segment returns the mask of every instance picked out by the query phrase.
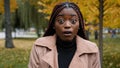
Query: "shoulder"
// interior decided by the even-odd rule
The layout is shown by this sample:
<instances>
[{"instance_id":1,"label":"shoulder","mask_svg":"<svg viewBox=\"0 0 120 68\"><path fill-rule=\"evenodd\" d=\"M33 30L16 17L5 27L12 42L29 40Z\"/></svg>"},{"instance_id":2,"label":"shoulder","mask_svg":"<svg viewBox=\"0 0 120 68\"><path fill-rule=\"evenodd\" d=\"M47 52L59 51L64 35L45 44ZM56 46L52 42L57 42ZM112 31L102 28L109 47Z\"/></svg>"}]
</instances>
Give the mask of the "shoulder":
<instances>
[{"instance_id":1,"label":"shoulder","mask_svg":"<svg viewBox=\"0 0 120 68\"><path fill-rule=\"evenodd\" d=\"M88 40L86 40L78 36L77 39L77 43L79 47L80 49L81 47L81 51L82 50L89 53L95 53L99 52L98 47L96 44L97 43L92 42Z\"/></svg>"},{"instance_id":2,"label":"shoulder","mask_svg":"<svg viewBox=\"0 0 120 68\"><path fill-rule=\"evenodd\" d=\"M34 44L39 45L44 44L45 45L50 44L50 43L55 41L55 37L53 36L45 36L47 37L42 37L37 39Z\"/></svg>"},{"instance_id":3,"label":"shoulder","mask_svg":"<svg viewBox=\"0 0 120 68\"><path fill-rule=\"evenodd\" d=\"M34 43L33 48L32 46L32 51L36 51L34 52L42 54L45 52L46 52L47 49L51 49L53 44L52 42L54 39L54 37L52 36L48 36L44 37L41 37L37 39L36 40Z\"/></svg>"},{"instance_id":4,"label":"shoulder","mask_svg":"<svg viewBox=\"0 0 120 68\"><path fill-rule=\"evenodd\" d=\"M83 39L83 42L88 46L93 48L97 48L97 44L94 42L87 40Z\"/></svg>"},{"instance_id":5,"label":"shoulder","mask_svg":"<svg viewBox=\"0 0 120 68\"><path fill-rule=\"evenodd\" d=\"M56 38L55 38L54 34L53 36L49 36L38 38L34 43L35 46L48 48L51 49L54 47Z\"/></svg>"}]
</instances>

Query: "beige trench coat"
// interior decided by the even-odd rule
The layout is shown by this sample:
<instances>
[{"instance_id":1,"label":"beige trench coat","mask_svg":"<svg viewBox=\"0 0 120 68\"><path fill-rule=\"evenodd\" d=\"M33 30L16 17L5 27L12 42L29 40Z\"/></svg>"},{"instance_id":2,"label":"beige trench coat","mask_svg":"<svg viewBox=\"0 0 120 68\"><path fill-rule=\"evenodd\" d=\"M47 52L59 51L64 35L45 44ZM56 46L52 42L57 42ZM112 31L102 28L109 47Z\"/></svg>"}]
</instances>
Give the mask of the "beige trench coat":
<instances>
[{"instance_id":1,"label":"beige trench coat","mask_svg":"<svg viewBox=\"0 0 120 68\"><path fill-rule=\"evenodd\" d=\"M54 34L53 36L49 36L40 38L36 40L32 49L29 62L28 67L29 68L58 68L58 55L55 43L56 42L56 38ZM95 43L93 43L89 41L85 40L78 36L77 37L77 49L73 58L69 66L69 68L101 68L100 66L99 53L98 48Z\"/></svg>"}]
</instances>

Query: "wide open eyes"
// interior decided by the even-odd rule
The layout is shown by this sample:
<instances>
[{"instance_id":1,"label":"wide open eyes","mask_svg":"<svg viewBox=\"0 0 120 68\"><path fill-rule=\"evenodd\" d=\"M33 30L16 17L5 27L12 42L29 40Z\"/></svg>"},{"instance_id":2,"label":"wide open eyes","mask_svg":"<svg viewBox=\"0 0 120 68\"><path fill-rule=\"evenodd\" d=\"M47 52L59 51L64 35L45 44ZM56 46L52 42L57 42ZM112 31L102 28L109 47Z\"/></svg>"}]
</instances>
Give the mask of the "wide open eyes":
<instances>
[{"instance_id":1,"label":"wide open eyes","mask_svg":"<svg viewBox=\"0 0 120 68\"><path fill-rule=\"evenodd\" d=\"M57 21L59 24L64 24L65 23L65 19L61 18L58 18ZM77 21L78 23L78 19L71 19L68 21L72 24L76 24Z\"/></svg>"},{"instance_id":2,"label":"wide open eyes","mask_svg":"<svg viewBox=\"0 0 120 68\"><path fill-rule=\"evenodd\" d=\"M75 23L79 20L75 19L70 19L71 24L77 24Z\"/></svg>"},{"instance_id":3,"label":"wide open eyes","mask_svg":"<svg viewBox=\"0 0 120 68\"><path fill-rule=\"evenodd\" d=\"M59 24L62 24L66 21L62 18L58 18L57 21Z\"/></svg>"}]
</instances>

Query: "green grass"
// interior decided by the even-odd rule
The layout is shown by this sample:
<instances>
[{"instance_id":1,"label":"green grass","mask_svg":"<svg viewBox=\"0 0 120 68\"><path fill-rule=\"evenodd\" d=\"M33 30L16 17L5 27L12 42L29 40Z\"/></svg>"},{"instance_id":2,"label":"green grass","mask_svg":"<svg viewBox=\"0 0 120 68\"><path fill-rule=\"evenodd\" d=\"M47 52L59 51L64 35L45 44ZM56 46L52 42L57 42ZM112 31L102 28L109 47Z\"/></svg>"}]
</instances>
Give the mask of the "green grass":
<instances>
[{"instance_id":1,"label":"green grass","mask_svg":"<svg viewBox=\"0 0 120 68\"><path fill-rule=\"evenodd\" d=\"M32 39L16 39L14 40L15 48L10 49L4 48L3 44L4 46L4 40L0 40L0 68L27 68L28 63L29 59L30 51L34 41L36 41L34 39L30 40Z\"/></svg>"},{"instance_id":2,"label":"green grass","mask_svg":"<svg viewBox=\"0 0 120 68\"><path fill-rule=\"evenodd\" d=\"M25 49L27 50L23 49L15 49L17 48L13 49L9 49L1 48L0 53L1 51L0 56L0 68L27 68L28 61L29 55L30 50Z\"/></svg>"},{"instance_id":3,"label":"green grass","mask_svg":"<svg viewBox=\"0 0 120 68\"><path fill-rule=\"evenodd\" d=\"M103 68L120 68L120 38L108 38L104 40L103 53Z\"/></svg>"},{"instance_id":4,"label":"green grass","mask_svg":"<svg viewBox=\"0 0 120 68\"><path fill-rule=\"evenodd\" d=\"M4 40L0 40L0 68L27 68L28 63L29 59L30 51L34 41L36 40L34 39L14 39L15 48L11 49L4 48ZM103 49L103 68L120 68L120 37L118 38L104 38ZM97 41L93 40L93 37L92 40L93 41L97 43L98 43Z\"/></svg>"},{"instance_id":5,"label":"green grass","mask_svg":"<svg viewBox=\"0 0 120 68\"><path fill-rule=\"evenodd\" d=\"M107 35L106 38L103 38L103 63L102 61L103 65L103 68L120 68L120 37L118 34L117 38L111 38L110 35ZM98 41L97 40L93 40L93 37L91 37L91 41L96 42L98 45Z\"/></svg>"}]
</instances>

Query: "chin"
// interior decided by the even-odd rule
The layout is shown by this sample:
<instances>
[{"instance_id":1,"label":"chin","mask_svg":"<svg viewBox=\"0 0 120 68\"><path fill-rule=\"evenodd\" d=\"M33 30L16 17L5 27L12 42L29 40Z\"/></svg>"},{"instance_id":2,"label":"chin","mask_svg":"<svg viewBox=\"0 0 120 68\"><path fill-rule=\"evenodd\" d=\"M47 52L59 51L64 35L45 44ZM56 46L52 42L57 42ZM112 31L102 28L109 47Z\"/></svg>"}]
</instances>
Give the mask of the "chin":
<instances>
[{"instance_id":1,"label":"chin","mask_svg":"<svg viewBox=\"0 0 120 68\"><path fill-rule=\"evenodd\" d=\"M72 41L74 39L72 38L68 38L64 39L64 41Z\"/></svg>"}]
</instances>

